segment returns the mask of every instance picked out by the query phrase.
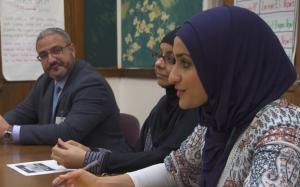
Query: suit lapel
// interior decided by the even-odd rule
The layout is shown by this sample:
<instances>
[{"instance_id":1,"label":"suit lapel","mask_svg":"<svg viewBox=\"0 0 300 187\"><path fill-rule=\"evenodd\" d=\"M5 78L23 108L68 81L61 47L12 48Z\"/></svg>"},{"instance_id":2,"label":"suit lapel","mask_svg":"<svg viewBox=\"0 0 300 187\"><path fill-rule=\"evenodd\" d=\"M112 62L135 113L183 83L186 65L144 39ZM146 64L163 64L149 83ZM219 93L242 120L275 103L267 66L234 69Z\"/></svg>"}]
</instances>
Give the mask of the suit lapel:
<instances>
[{"instance_id":1,"label":"suit lapel","mask_svg":"<svg viewBox=\"0 0 300 187\"><path fill-rule=\"evenodd\" d=\"M54 82L53 80L49 82L47 86L45 86L45 91L42 96L40 105L41 113L40 111L41 119L42 124L49 124L51 122L52 104L53 96Z\"/></svg>"}]
</instances>

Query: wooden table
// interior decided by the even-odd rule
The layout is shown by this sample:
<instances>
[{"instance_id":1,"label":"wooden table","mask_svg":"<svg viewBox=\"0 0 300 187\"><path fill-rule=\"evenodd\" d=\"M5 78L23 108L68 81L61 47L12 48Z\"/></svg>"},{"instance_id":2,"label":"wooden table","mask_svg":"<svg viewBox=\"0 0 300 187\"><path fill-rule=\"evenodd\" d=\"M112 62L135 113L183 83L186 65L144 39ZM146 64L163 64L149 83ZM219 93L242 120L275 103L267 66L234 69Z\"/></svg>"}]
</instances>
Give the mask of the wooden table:
<instances>
[{"instance_id":1,"label":"wooden table","mask_svg":"<svg viewBox=\"0 0 300 187\"><path fill-rule=\"evenodd\" d=\"M51 146L35 146L13 145L4 145L0 144L0 187L52 187L51 183L54 178L60 174L41 175L35 176L24 176L12 169L7 167L6 164L22 162L36 161L41 160L48 160L52 158L50 157L51 151Z\"/></svg>"}]
</instances>

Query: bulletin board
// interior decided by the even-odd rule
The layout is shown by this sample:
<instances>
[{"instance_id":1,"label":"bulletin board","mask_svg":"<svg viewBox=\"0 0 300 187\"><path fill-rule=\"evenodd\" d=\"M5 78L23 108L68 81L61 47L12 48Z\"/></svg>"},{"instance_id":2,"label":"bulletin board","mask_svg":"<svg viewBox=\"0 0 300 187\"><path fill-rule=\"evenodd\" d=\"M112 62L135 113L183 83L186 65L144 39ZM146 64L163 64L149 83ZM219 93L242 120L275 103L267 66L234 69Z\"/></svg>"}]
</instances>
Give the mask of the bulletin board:
<instances>
[{"instance_id":1,"label":"bulletin board","mask_svg":"<svg viewBox=\"0 0 300 187\"><path fill-rule=\"evenodd\" d=\"M180 0L100 0L89 0L84 2L84 22L85 26L84 31L85 43L84 41L85 55L87 60L97 67L102 68L141 69L153 69L154 61L152 57L152 51L159 51L159 42L165 34L182 24L185 20L193 15L197 12L202 10L202 0L189 0L188 2Z\"/></svg>"},{"instance_id":2,"label":"bulletin board","mask_svg":"<svg viewBox=\"0 0 300 187\"><path fill-rule=\"evenodd\" d=\"M122 68L154 68L154 61L152 57L152 51L159 51L159 44L164 35L175 28L180 25L191 16L202 10L202 0L191 0L187 1L169 0L142 0L123 0L122 3L121 13L122 39L121 43L122 49L121 57L122 63Z\"/></svg>"}]
</instances>

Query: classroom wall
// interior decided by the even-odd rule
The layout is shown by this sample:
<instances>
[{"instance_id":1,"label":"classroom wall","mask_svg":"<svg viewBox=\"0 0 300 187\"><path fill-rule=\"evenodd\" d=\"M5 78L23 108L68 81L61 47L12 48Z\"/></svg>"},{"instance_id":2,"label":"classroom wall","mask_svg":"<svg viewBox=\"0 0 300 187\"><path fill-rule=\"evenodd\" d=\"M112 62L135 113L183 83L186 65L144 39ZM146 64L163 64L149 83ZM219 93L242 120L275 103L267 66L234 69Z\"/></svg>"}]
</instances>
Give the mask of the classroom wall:
<instances>
[{"instance_id":1,"label":"classroom wall","mask_svg":"<svg viewBox=\"0 0 300 187\"><path fill-rule=\"evenodd\" d=\"M165 93L164 89L158 86L155 79L147 79L125 78L106 78L112 88L116 98L119 107L121 112L131 114L137 117L141 126L149 114L151 110L158 101Z\"/></svg>"}]
</instances>

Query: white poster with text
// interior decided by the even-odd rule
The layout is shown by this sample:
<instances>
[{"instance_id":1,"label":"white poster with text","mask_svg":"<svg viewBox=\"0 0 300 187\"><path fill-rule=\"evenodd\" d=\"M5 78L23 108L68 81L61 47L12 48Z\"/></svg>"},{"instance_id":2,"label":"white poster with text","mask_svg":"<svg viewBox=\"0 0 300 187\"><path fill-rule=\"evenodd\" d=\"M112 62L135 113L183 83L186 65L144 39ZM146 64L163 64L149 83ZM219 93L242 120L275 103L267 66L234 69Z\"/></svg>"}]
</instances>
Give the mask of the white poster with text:
<instances>
[{"instance_id":1,"label":"white poster with text","mask_svg":"<svg viewBox=\"0 0 300 187\"><path fill-rule=\"evenodd\" d=\"M3 76L8 81L15 81L36 80L43 72L41 64L36 57L37 55L35 47L35 43L39 32L49 27L57 27L64 28L64 1L60 0L2 0L1 9L1 43L2 65Z\"/></svg>"},{"instance_id":2,"label":"white poster with text","mask_svg":"<svg viewBox=\"0 0 300 187\"><path fill-rule=\"evenodd\" d=\"M298 0L235 0L234 5L248 9L254 12L260 16L271 28L277 36L283 47L287 55L294 64L297 34L298 12Z\"/></svg>"}]
</instances>

